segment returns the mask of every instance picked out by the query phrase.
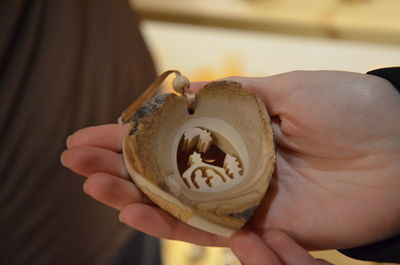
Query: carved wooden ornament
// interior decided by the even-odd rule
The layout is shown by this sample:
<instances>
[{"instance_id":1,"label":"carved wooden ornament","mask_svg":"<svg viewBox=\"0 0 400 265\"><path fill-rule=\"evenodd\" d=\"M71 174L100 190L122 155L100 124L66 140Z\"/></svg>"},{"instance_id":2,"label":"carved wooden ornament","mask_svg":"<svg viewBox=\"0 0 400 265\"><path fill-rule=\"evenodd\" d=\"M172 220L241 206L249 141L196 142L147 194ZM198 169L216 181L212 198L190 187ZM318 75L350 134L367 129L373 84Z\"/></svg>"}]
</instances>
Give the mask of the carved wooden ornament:
<instances>
[{"instance_id":1,"label":"carved wooden ornament","mask_svg":"<svg viewBox=\"0 0 400 265\"><path fill-rule=\"evenodd\" d=\"M187 97L188 93L188 83L179 89L184 96L173 94L165 94L154 97L141 105L145 95L121 116L120 122L130 122L130 130L123 140L123 153L127 169L135 184L155 203L164 210L190 225L215 234L227 237L242 227L255 211L264 196L274 169L275 155L272 131L269 118L264 105L258 97L243 88L240 83L229 81L209 83L199 91L194 98ZM154 82L150 90L159 85L169 72Z\"/></svg>"}]
</instances>

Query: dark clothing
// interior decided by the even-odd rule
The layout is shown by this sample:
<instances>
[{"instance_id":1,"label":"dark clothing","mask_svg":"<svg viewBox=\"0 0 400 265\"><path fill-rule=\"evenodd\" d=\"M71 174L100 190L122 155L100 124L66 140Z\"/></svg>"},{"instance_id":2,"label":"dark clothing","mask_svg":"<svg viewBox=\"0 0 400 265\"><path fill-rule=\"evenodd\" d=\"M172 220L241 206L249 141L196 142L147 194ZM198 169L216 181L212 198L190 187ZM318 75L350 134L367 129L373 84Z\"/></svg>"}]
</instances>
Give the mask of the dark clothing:
<instances>
[{"instance_id":1,"label":"dark clothing","mask_svg":"<svg viewBox=\"0 0 400 265\"><path fill-rule=\"evenodd\" d=\"M370 261L383 262L400 263L400 235L397 235L388 239L367 245L350 249L340 250L341 253L349 257L362 260Z\"/></svg>"},{"instance_id":2,"label":"dark clothing","mask_svg":"<svg viewBox=\"0 0 400 265\"><path fill-rule=\"evenodd\" d=\"M155 238L140 232L136 232L135 236L123 247L110 265L161 265L162 261L161 260L160 249L161 249L159 240Z\"/></svg>"},{"instance_id":3,"label":"dark clothing","mask_svg":"<svg viewBox=\"0 0 400 265\"><path fill-rule=\"evenodd\" d=\"M377 76L385 79L392 83L395 88L400 92L400 67L391 67L389 68L383 68L374 70L367 73L368 74Z\"/></svg>"},{"instance_id":4,"label":"dark clothing","mask_svg":"<svg viewBox=\"0 0 400 265\"><path fill-rule=\"evenodd\" d=\"M132 236L133 230L119 222L116 211L91 199L82 192L83 177L77 176L61 166L59 160L60 154L65 148L65 141L68 135L80 128L92 125L115 122L123 109L156 77L151 59L138 30L137 23L127 0L6 0L0 2L0 265L7 265L55 265L92 265L108 264Z\"/></svg>"},{"instance_id":5,"label":"dark clothing","mask_svg":"<svg viewBox=\"0 0 400 265\"><path fill-rule=\"evenodd\" d=\"M355 248L343 250L340 250L340 252L348 256L356 259L372 261L383 262L387 262L400 263L400 235L397 235L390 238L378 242L363 246ZM393 67L389 68L378 69L367 73L369 74L381 77L387 80L393 84L396 89L400 92L400 67Z\"/></svg>"}]
</instances>

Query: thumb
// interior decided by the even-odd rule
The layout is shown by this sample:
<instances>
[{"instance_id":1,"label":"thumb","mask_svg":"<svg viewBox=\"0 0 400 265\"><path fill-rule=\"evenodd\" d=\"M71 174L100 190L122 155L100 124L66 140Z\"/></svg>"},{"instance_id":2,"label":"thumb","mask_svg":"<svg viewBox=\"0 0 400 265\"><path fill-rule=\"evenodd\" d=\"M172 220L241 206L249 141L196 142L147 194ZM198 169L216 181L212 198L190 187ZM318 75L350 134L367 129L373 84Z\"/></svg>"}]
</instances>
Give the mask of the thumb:
<instances>
[{"instance_id":1,"label":"thumb","mask_svg":"<svg viewBox=\"0 0 400 265\"><path fill-rule=\"evenodd\" d=\"M265 264L274 265L282 265L279 259L260 238L255 234L249 231L239 231L232 236L229 240L229 245L233 252L243 265L267 265Z\"/></svg>"},{"instance_id":2,"label":"thumb","mask_svg":"<svg viewBox=\"0 0 400 265\"><path fill-rule=\"evenodd\" d=\"M228 77L212 81L192 82L190 89L194 92L196 92L209 83L217 81L221 81L225 80L239 82L246 89L252 92L258 96L262 100L266 107L270 116L275 116L281 114L284 110L284 102L287 97L290 93L290 90L292 86L291 79L287 74L278 75L267 77L239 77L241 76Z\"/></svg>"},{"instance_id":3,"label":"thumb","mask_svg":"<svg viewBox=\"0 0 400 265\"><path fill-rule=\"evenodd\" d=\"M283 264L292 265L292 264L309 265L334 265L322 259L315 259L301 246L291 238L285 233L281 231L277 230L271 230L262 236L264 242L273 253L280 259Z\"/></svg>"},{"instance_id":4,"label":"thumb","mask_svg":"<svg viewBox=\"0 0 400 265\"><path fill-rule=\"evenodd\" d=\"M274 230L266 233L262 239L254 233L249 231L240 231L234 234L229 240L229 245L234 253L242 263L244 265L322 265L333 265L325 260L315 259L303 248L287 235L280 231Z\"/></svg>"}]
</instances>

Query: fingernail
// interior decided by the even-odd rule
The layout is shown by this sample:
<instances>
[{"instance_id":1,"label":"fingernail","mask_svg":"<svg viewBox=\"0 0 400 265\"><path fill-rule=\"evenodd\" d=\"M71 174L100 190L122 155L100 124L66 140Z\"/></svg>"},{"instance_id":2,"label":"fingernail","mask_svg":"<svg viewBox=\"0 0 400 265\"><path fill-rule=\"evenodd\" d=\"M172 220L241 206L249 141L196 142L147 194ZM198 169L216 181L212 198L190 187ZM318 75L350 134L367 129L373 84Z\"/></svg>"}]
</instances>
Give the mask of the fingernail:
<instances>
[{"instance_id":1,"label":"fingernail","mask_svg":"<svg viewBox=\"0 0 400 265\"><path fill-rule=\"evenodd\" d=\"M67 166L66 165L64 159L65 154L67 150L65 150L61 153L60 157L60 161L63 166L67 168L69 167Z\"/></svg>"},{"instance_id":2,"label":"fingernail","mask_svg":"<svg viewBox=\"0 0 400 265\"><path fill-rule=\"evenodd\" d=\"M67 148L70 148L71 146L71 140L72 136L71 138L72 135L69 135L71 136L68 136L66 140L66 144Z\"/></svg>"},{"instance_id":3,"label":"fingernail","mask_svg":"<svg viewBox=\"0 0 400 265\"><path fill-rule=\"evenodd\" d=\"M124 217L123 216L122 211L121 211L118 218L120 219L118 220L122 223L125 223Z\"/></svg>"},{"instance_id":4,"label":"fingernail","mask_svg":"<svg viewBox=\"0 0 400 265\"><path fill-rule=\"evenodd\" d=\"M87 180L86 180L83 185L83 190L85 194L90 195L89 188L88 190Z\"/></svg>"}]
</instances>

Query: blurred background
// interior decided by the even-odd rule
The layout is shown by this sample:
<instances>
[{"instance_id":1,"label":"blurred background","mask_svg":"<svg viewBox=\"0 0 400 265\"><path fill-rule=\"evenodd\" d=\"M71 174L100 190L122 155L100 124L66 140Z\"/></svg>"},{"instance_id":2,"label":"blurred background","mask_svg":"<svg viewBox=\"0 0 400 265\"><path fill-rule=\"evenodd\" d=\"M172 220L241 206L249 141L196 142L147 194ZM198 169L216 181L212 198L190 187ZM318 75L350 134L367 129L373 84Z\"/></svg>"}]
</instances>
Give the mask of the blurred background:
<instances>
[{"instance_id":1,"label":"blurred background","mask_svg":"<svg viewBox=\"0 0 400 265\"><path fill-rule=\"evenodd\" d=\"M173 68L179 70L193 81L210 80L232 75L259 76L271 75L294 70L313 70L322 69L351 71L363 73L376 68L400 65L400 1L396 0L219 0L130 0L142 20L141 29L155 61L159 73ZM163 241L163 258L166 265L209 264L240 264L227 249L211 248L203 248L181 242ZM335 251L312 252L314 256L323 258L335 264L374 264L349 259Z\"/></svg>"}]
</instances>

